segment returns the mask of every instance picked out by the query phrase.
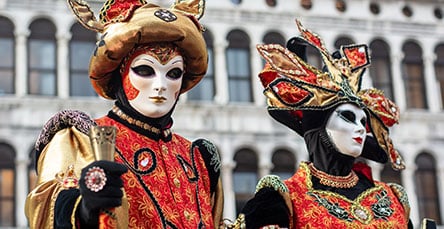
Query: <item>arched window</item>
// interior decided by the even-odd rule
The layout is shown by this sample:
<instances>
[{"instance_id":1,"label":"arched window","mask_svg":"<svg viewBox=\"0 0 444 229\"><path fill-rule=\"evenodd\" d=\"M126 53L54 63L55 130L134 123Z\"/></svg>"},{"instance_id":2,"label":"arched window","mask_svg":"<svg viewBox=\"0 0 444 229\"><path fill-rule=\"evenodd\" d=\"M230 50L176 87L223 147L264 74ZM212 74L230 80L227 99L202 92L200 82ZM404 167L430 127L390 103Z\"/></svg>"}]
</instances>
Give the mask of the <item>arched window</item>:
<instances>
[{"instance_id":1,"label":"arched window","mask_svg":"<svg viewBox=\"0 0 444 229\"><path fill-rule=\"evenodd\" d=\"M272 158L272 162L274 166L271 172L271 173L279 176L283 180L289 178L293 175L296 170L296 161L295 157L290 151L282 149L281 149L274 152Z\"/></svg>"},{"instance_id":2,"label":"arched window","mask_svg":"<svg viewBox=\"0 0 444 229\"><path fill-rule=\"evenodd\" d=\"M14 37L13 30L14 32L14 27L12 23L9 19L0 16L0 54L1 52L0 59L0 96L7 94L14 94L15 90L14 83L14 62L15 58L14 45Z\"/></svg>"},{"instance_id":3,"label":"arched window","mask_svg":"<svg viewBox=\"0 0 444 229\"><path fill-rule=\"evenodd\" d=\"M336 40L334 44L335 49L338 49L338 51L340 47L344 45L348 45L356 43L352 40L352 39L346 36L342 36L337 39Z\"/></svg>"},{"instance_id":4,"label":"arched window","mask_svg":"<svg viewBox=\"0 0 444 229\"><path fill-rule=\"evenodd\" d=\"M55 35L56 29L53 23L46 19L38 19L31 23L29 28L31 32L28 42L28 62L29 66L28 79L28 93L34 95L56 95L56 84L57 86L56 77L56 40Z\"/></svg>"},{"instance_id":5,"label":"arched window","mask_svg":"<svg viewBox=\"0 0 444 229\"><path fill-rule=\"evenodd\" d=\"M202 80L193 88L188 92L188 99L191 100L212 101L214 97L215 93L215 77L214 54L214 44L213 37L212 33L207 29L203 34L206 43L208 54L208 68L206 74Z\"/></svg>"},{"instance_id":6,"label":"arched window","mask_svg":"<svg viewBox=\"0 0 444 229\"><path fill-rule=\"evenodd\" d=\"M286 41L284 37L279 33L277 32L268 32L263 38L263 43L266 44L279 44L285 47L286 43Z\"/></svg>"},{"instance_id":7,"label":"arched window","mask_svg":"<svg viewBox=\"0 0 444 229\"><path fill-rule=\"evenodd\" d=\"M229 100L233 102L252 102L252 93L251 82L250 75L251 77L250 56L250 39L246 33L240 30L233 30L228 34L227 39L229 43L228 47L226 51L228 79L229 89Z\"/></svg>"},{"instance_id":8,"label":"arched window","mask_svg":"<svg viewBox=\"0 0 444 229\"><path fill-rule=\"evenodd\" d=\"M441 96L442 107L444 108L444 44L440 44L435 48L435 52L436 58L434 65L435 70L436 78L439 83L440 88Z\"/></svg>"},{"instance_id":9,"label":"arched window","mask_svg":"<svg viewBox=\"0 0 444 229\"><path fill-rule=\"evenodd\" d=\"M427 107L425 89L424 75L423 68L422 51L420 46L415 43L410 41L405 43L402 48L404 54L404 58L402 64L402 75L405 88L407 108L413 108L426 109Z\"/></svg>"},{"instance_id":10,"label":"arched window","mask_svg":"<svg viewBox=\"0 0 444 229\"><path fill-rule=\"evenodd\" d=\"M15 221L15 173L15 160L16 154L13 148L9 144L0 143L0 227L15 226L16 222Z\"/></svg>"},{"instance_id":11,"label":"arched window","mask_svg":"<svg viewBox=\"0 0 444 229\"><path fill-rule=\"evenodd\" d=\"M392 168L390 163L385 163L383 168L380 174L380 180L386 183L395 183L401 185L402 185L402 182L401 171L397 171Z\"/></svg>"},{"instance_id":12,"label":"arched window","mask_svg":"<svg viewBox=\"0 0 444 229\"><path fill-rule=\"evenodd\" d=\"M236 202L236 210L238 214L249 199L253 197L258 178L257 176L258 166L258 160L255 152L249 149L242 149L235 153L234 159L236 166L233 172L233 185L235 194Z\"/></svg>"},{"instance_id":13,"label":"arched window","mask_svg":"<svg viewBox=\"0 0 444 229\"><path fill-rule=\"evenodd\" d=\"M69 46L70 80L70 96L97 96L90 82L88 71L89 63L90 58L92 53L95 48L96 38L96 33L89 30L85 28L78 23L77 23L72 26L71 30L72 38L70 42Z\"/></svg>"},{"instance_id":14,"label":"arched window","mask_svg":"<svg viewBox=\"0 0 444 229\"><path fill-rule=\"evenodd\" d=\"M369 69L370 76L372 79L374 87L383 91L385 96L393 100L394 99L393 94L393 89L391 67L390 52L390 48L387 43L381 40L375 40L370 44L371 56L371 65Z\"/></svg>"},{"instance_id":15,"label":"arched window","mask_svg":"<svg viewBox=\"0 0 444 229\"><path fill-rule=\"evenodd\" d=\"M439 193L443 193L438 191L436 169L436 163L435 158L431 155L427 153L422 153L417 156L415 161L417 168L415 172L415 181L416 191L418 199L418 209L420 218L430 218L435 220L438 225L442 224L441 223L441 216L439 204L440 202L439 197Z\"/></svg>"}]
</instances>

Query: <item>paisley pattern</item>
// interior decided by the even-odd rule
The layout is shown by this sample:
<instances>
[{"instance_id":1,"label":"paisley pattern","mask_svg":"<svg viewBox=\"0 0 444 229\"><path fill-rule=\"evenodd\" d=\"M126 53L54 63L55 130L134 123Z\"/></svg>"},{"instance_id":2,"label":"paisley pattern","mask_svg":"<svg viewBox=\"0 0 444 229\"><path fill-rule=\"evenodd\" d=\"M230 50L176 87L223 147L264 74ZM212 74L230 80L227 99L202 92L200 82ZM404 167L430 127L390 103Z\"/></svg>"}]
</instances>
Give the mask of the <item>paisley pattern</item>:
<instances>
[{"instance_id":1,"label":"paisley pattern","mask_svg":"<svg viewBox=\"0 0 444 229\"><path fill-rule=\"evenodd\" d=\"M407 228L408 222L408 218L402 204L388 184L379 182L375 182L375 186L359 195L355 200L350 200L343 196L329 191L317 190L312 188L311 177L310 171L306 163L301 163L301 166L295 175L284 182L290 190L290 197L292 202L294 214L293 222L294 228L396 228Z\"/></svg>"},{"instance_id":2,"label":"paisley pattern","mask_svg":"<svg viewBox=\"0 0 444 229\"><path fill-rule=\"evenodd\" d=\"M96 120L99 125L115 125L119 130L116 137L116 144L117 152L115 160L128 166L129 172L123 175L124 187L129 203L129 223L128 228L213 228L212 210L210 198L210 182L204 161L200 154L191 149L191 142L173 133L171 141L156 141L137 133L118 122L108 117Z\"/></svg>"}]
</instances>

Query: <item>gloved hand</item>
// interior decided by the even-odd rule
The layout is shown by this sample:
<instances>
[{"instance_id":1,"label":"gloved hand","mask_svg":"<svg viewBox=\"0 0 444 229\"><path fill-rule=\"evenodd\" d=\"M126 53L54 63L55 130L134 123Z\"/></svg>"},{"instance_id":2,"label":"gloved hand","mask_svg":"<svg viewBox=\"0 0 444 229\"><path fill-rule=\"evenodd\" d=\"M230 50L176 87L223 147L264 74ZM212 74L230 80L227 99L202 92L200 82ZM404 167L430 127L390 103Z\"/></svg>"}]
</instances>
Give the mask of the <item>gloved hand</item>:
<instances>
[{"instance_id":1,"label":"gloved hand","mask_svg":"<svg viewBox=\"0 0 444 229\"><path fill-rule=\"evenodd\" d=\"M279 192L270 187L266 187L261 189L255 194L254 198L250 199L246 204L241 211L245 216L246 228L251 229L261 228L265 226L272 225L277 225L281 228L289 228L289 209L288 209L284 199Z\"/></svg>"},{"instance_id":2,"label":"gloved hand","mask_svg":"<svg viewBox=\"0 0 444 229\"><path fill-rule=\"evenodd\" d=\"M120 206L122 203L123 192L121 188L123 187L123 182L121 178L122 174L126 173L128 169L125 165L110 161L100 160L101 161L96 161L83 168L81 172L81 176L79 182L79 188L82 199L77 214L80 220L81 225L90 227L98 225L98 217L100 209L106 209Z\"/></svg>"}]
</instances>

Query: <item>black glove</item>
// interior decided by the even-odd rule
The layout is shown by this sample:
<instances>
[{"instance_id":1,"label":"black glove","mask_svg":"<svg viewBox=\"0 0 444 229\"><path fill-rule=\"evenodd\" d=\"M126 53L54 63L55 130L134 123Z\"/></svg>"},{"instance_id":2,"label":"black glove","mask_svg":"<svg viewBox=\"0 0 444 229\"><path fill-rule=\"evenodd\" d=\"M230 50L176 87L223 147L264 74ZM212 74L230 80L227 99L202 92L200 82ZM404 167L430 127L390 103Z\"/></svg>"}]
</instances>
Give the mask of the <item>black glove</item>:
<instances>
[{"instance_id":1,"label":"black glove","mask_svg":"<svg viewBox=\"0 0 444 229\"><path fill-rule=\"evenodd\" d=\"M254 229L269 225L278 225L282 228L289 228L289 216L290 214L284 199L279 192L271 188L266 187L259 190L252 199L249 200L241 211L245 215L246 229Z\"/></svg>"},{"instance_id":2,"label":"black glove","mask_svg":"<svg viewBox=\"0 0 444 229\"><path fill-rule=\"evenodd\" d=\"M96 161L83 168L81 172L81 177L79 181L79 188L82 199L80 206L77 212L77 216L79 217L81 225L90 227L94 227L98 225L98 217L100 209L106 209L120 206L122 203L123 192L121 188L123 187L123 182L120 176L128 171L126 166L115 162L100 160L101 161ZM91 181L89 171L98 168L103 170L104 174L101 174L106 176L106 183L101 190L94 191L94 188L90 189L92 187L87 187L86 181Z\"/></svg>"}]
</instances>

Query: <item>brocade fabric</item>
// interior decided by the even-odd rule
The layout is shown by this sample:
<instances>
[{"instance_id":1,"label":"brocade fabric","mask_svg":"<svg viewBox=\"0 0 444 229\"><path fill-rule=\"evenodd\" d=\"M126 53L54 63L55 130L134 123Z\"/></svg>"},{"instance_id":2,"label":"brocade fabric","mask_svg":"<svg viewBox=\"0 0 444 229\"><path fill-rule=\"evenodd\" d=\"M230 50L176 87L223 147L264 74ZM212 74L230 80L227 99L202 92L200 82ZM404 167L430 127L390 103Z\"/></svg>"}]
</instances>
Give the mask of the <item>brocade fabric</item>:
<instances>
[{"instance_id":1,"label":"brocade fabric","mask_svg":"<svg viewBox=\"0 0 444 229\"><path fill-rule=\"evenodd\" d=\"M384 183L375 181L375 187L369 189L360 194L356 199L352 200L333 192L313 189L311 181L311 175L307 163L302 162L300 167L294 176L284 181L289 189L290 196L293 207L294 215L292 224L294 228L389 228L396 229L407 228L409 220L408 215L409 210L403 207L409 203L406 197L400 198L392 189L389 185Z\"/></svg>"}]
</instances>

